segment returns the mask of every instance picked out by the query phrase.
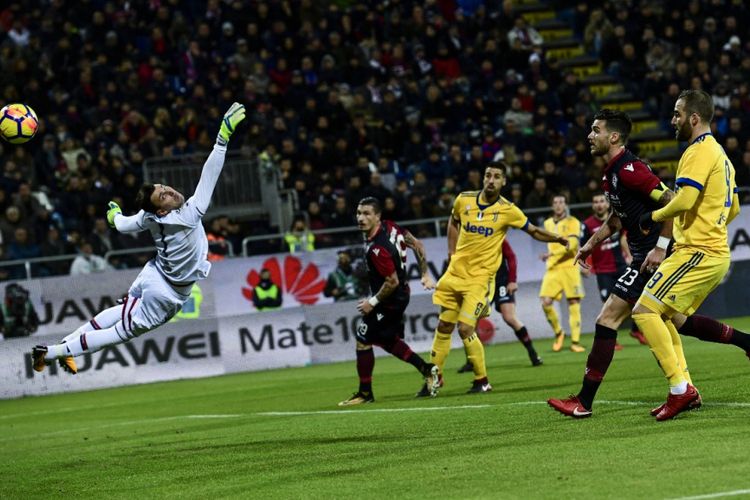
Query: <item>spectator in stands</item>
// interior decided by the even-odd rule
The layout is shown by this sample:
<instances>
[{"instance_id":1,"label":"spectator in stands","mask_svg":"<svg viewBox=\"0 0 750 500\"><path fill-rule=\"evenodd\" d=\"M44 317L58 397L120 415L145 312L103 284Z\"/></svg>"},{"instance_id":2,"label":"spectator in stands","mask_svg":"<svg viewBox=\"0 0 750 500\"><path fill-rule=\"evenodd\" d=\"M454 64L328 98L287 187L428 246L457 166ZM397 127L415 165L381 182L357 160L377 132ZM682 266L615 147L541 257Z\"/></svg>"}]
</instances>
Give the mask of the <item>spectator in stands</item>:
<instances>
[{"instance_id":1,"label":"spectator in stands","mask_svg":"<svg viewBox=\"0 0 750 500\"><path fill-rule=\"evenodd\" d=\"M293 221L289 231L286 232L284 239L288 247L289 253L294 254L300 252L310 252L315 250L315 236L307 226L305 219L301 217L297 217Z\"/></svg>"},{"instance_id":2,"label":"spectator in stands","mask_svg":"<svg viewBox=\"0 0 750 500\"><path fill-rule=\"evenodd\" d=\"M72 262L70 269L70 275L80 275L101 272L113 269L112 267L104 258L94 254L91 242L87 240L83 240L78 249L79 253Z\"/></svg>"},{"instance_id":3,"label":"spectator in stands","mask_svg":"<svg viewBox=\"0 0 750 500\"><path fill-rule=\"evenodd\" d=\"M278 285L271 280L271 275L269 269L263 268L260 274L260 280L253 289L253 303L258 311L269 311L281 308L283 300L282 292Z\"/></svg>"},{"instance_id":4,"label":"spectator in stands","mask_svg":"<svg viewBox=\"0 0 750 500\"><path fill-rule=\"evenodd\" d=\"M360 297L363 293L362 285L359 281L357 276L353 272L351 254L348 250L342 250L337 253L338 260L336 269L329 274L323 293L327 297L332 297L336 302L343 301L354 300Z\"/></svg>"}]
</instances>

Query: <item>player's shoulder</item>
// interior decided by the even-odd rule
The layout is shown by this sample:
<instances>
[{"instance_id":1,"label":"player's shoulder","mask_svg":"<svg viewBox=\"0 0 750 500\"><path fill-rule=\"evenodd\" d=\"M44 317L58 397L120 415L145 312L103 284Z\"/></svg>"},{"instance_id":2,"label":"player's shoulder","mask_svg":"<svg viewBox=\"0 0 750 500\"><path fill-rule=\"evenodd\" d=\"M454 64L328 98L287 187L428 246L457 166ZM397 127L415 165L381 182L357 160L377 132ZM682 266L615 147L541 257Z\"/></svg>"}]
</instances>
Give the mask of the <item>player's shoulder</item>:
<instances>
[{"instance_id":1,"label":"player's shoulder","mask_svg":"<svg viewBox=\"0 0 750 500\"><path fill-rule=\"evenodd\" d=\"M459 198L464 197L474 197L474 198L482 191L478 190L472 190L468 191L464 191L460 192L458 196Z\"/></svg>"},{"instance_id":2,"label":"player's shoulder","mask_svg":"<svg viewBox=\"0 0 750 500\"><path fill-rule=\"evenodd\" d=\"M568 215L565 220L566 222L567 223L571 225L577 225L581 224L581 221L576 217L572 215Z\"/></svg>"}]
</instances>

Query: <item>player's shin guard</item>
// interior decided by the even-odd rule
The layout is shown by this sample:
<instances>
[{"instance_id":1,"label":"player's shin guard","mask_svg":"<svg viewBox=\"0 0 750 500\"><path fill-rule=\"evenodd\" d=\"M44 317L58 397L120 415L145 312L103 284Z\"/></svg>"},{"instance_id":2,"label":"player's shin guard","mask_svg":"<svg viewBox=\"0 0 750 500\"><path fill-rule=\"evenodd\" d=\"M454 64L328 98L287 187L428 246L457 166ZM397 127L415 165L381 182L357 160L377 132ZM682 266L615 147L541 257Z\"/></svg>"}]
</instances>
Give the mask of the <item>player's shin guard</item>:
<instances>
[{"instance_id":1,"label":"player's shin guard","mask_svg":"<svg viewBox=\"0 0 750 500\"><path fill-rule=\"evenodd\" d=\"M548 306L546 305L542 305L543 310L546 318L553 331L556 335L560 333L562 329L561 328L558 316L553 303ZM580 316L579 321L580 323Z\"/></svg>"},{"instance_id":2,"label":"player's shin guard","mask_svg":"<svg viewBox=\"0 0 750 500\"><path fill-rule=\"evenodd\" d=\"M569 304L569 321L571 337L571 342L577 343L580 341L581 331L581 306L580 302L579 302Z\"/></svg>"},{"instance_id":3,"label":"player's shin guard","mask_svg":"<svg viewBox=\"0 0 750 500\"><path fill-rule=\"evenodd\" d=\"M477 380L483 379L487 377L487 373L485 359L484 348L475 331L471 336L463 340L464 347L467 354L468 360L472 363L474 374L474 379Z\"/></svg>"},{"instance_id":4,"label":"player's shin guard","mask_svg":"<svg viewBox=\"0 0 750 500\"><path fill-rule=\"evenodd\" d=\"M582 387L578 397L581 402L586 408L590 410L597 391L610 365L614 355L617 335L617 331L611 328L596 323L594 339L590 354L588 355L585 373L583 378Z\"/></svg>"},{"instance_id":5,"label":"player's shin guard","mask_svg":"<svg viewBox=\"0 0 750 500\"><path fill-rule=\"evenodd\" d=\"M678 364L686 380L689 384L693 385L691 377L688 368L687 362L685 357L681 339L674 324L670 321L666 321L665 323L669 332L674 350L678 360Z\"/></svg>"},{"instance_id":6,"label":"player's shin guard","mask_svg":"<svg viewBox=\"0 0 750 500\"><path fill-rule=\"evenodd\" d=\"M442 333L436 330L431 351L431 362L439 367L441 373L442 373L445 362L451 348L451 334Z\"/></svg>"},{"instance_id":7,"label":"player's shin guard","mask_svg":"<svg viewBox=\"0 0 750 500\"><path fill-rule=\"evenodd\" d=\"M373 349L369 347L369 349L356 351L357 358L356 363L359 380L359 393L368 394L372 392L371 383L375 360Z\"/></svg>"},{"instance_id":8,"label":"player's shin guard","mask_svg":"<svg viewBox=\"0 0 750 500\"><path fill-rule=\"evenodd\" d=\"M684 375L679 366L678 359L673 346L671 336L667 327L659 314L652 312L632 314L632 317L648 341L651 350L658 361L659 365L669 382L670 387L677 387L686 383Z\"/></svg>"}]
</instances>

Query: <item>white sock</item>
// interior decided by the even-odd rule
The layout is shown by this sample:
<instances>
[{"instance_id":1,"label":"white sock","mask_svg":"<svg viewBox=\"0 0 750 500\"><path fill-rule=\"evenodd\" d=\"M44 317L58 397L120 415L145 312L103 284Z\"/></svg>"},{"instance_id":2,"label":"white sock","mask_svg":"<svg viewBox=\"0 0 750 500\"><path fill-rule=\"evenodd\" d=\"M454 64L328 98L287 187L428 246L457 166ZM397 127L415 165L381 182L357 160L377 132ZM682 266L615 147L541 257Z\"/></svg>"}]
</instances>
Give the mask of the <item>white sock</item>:
<instances>
[{"instance_id":1,"label":"white sock","mask_svg":"<svg viewBox=\"0 0 750 500\"><path fill-rule=\"evenodd\" d=\"M48 346L48 351L45 359L49 361L66 356L79 356L87 352L92 353L96 352L107 346L122 343L129 340L121 321L119 321L113 326L107 329L86 331L81 333L76 336L75 333L66 337L63 343Z\"/></svg>"},{"instance_id":2,"label":"white sock","mask_svg":"<svg viewBox=\"0 0 750 500\"><path fill-rule=\"evenodd\" d=\"M675 386L670 387L670 393L674 395L680 395L686 393L687 389L687 381L684 381L679 384Z\"/></svg>"}]
</instances>

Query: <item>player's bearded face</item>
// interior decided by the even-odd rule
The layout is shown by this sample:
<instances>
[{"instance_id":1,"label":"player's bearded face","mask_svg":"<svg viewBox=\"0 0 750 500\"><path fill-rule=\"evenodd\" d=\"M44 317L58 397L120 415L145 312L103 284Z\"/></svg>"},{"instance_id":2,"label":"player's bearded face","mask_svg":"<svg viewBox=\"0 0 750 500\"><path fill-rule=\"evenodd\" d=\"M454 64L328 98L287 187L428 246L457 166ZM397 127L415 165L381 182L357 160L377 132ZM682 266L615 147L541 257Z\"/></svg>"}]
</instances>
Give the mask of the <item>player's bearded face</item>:
<instances>
[{"instance_id":1,"label":"player's bearded face","mask_svg":"<svg viewBox=\"0 0 750 500\"><path fill-rule=\"evenodd\" d=\"M675 105L673 118L672 119L672 124L675 129L675 136L678 141L685 141L689 140L693 132L693 128L690 122L690 115L687 114L684 108L684 102L679 98Z\"/></svg>"},{"instance_id":2,"label":"player's bearded face","mask_svg":"<svg viewBox=\"0 0 750 500\"><path fill-rule=\"evenodd\" d=\"M587 136L590 146L590 151L593 156L600 156L606 154L609 150L609 146L610 132L605 128L605 123L600 120L595 120L592 125L591 133Z\"/></svg>"},{"instance_id":3,"label":"player's bearded face","mask_svg":"<svg viewBox=\"0 0 750 500\"><path fill-rule=\"evenodd\" d=\"M483 184L484 191L487 196L492 197L497 196L502 188L505 184L505 177L504 173L501 169L493 168L486 168Z\"/></svg>"}]
</instances>

